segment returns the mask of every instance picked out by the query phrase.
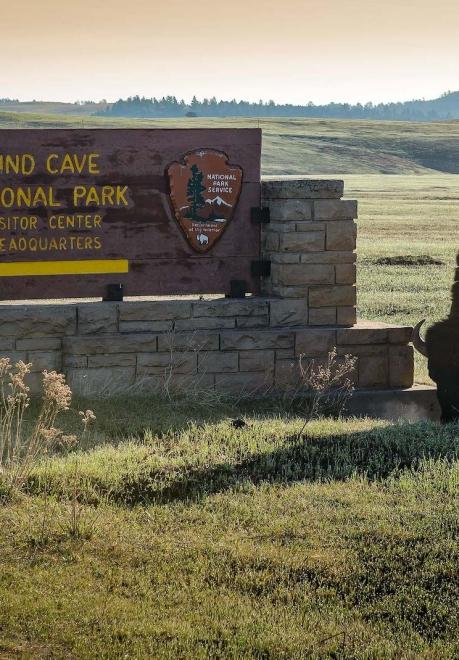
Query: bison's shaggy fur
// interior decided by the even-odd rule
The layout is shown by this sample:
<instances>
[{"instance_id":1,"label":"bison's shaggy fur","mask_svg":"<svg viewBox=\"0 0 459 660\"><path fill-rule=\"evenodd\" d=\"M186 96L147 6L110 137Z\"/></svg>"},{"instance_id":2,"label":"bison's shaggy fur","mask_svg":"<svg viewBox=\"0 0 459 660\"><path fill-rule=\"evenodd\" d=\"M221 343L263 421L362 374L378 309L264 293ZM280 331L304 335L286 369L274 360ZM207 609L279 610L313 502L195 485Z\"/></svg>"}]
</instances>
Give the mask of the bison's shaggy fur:
<instances>
[{"instance_id":1,"label":"bison's shaggy fur","mask_svg":"<svg viewBox=\"0 0 459 660\"><path fill-rule=\"evenodd\" d=\"M459 267L455 271L455 281L452 287L452 304L449 318L436 323L429 328L426 334L425 346L422 352L426 354L428 361L429 375L437 385L437 392L442 414L441 419L443 423L459 421ZM419 336L414 344L419 346ZM456 259L459 266L459 252Z\"/></svg>"}]
</instances>

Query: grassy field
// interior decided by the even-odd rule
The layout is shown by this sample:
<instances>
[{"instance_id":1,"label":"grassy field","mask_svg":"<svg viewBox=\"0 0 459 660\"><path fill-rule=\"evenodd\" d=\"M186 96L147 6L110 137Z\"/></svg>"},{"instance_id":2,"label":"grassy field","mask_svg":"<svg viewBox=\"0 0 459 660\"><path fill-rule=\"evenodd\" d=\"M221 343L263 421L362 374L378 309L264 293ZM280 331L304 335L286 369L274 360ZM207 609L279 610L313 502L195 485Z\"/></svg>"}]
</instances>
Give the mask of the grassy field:
<instances>
[{"instance_id":1,"label":"grassy field","mask_svg":"<svg viewBox=\"0 0 459 660\"><path fill-rule=\"evenodd\" d=\"M4 102L0 104L0 112L5 112L17 114L40 114L45 116L52 115L64 116L71 115L75 118L85 116L89 116L100 110L104 110L107 106L107 103L82 102L78 103L56 102L39 102L41 101L17 102L12 101L8 102Z\"/></svg>"},{"instance_id":2,"label":"grassy field","mask_svg":"<svg viewBox=\"0 0 459 660\"><path fill-rule=\"evenodd\" d=\"M456 427L439 428L432 424L396 425L367 420L349 421L318 420L310 423L301 437L302 419L265 411L233 410L229 403L211 411L195 410L185 401L172 404L137 400L92 403L98 418L90 443L98 447L47 460L36 467L27 484L28 493L0 505L0 658L455 658L459 655L458 580L459 444ZM245 411L246 427L236 430L229 419Z\"/></svg>"},{"instance_id":3,"label":"grassy field","mask_svg":"<svg viewBox=\"0 0 459 660\"><path fill-rule=\"evenodd\" d=\"M174 119L167 120L135 119L110 119L89 116L49 115L0 111L0 128L96 128L140 128L258 127L263 130L263 174L272 174L362 173L407 174L431 173L435 171L459 173L459 121L427 123L327 120L313 119Z\"/></svg>"}]
</instances>

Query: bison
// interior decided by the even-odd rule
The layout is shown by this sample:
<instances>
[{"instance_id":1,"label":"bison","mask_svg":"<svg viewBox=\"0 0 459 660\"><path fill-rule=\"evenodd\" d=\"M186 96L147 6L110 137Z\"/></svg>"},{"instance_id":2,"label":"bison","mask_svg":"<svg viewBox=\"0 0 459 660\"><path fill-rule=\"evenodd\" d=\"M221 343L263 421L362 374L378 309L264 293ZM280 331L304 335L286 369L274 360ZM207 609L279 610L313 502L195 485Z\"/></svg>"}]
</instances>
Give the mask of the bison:
<instances>
[{"instance_id":1,"label":"bison","mask_svg":"<svg viewBox=\"0 0 459 660\"><path fill-rule=\"evenodd\" d=\"M450 313L447 319L435 323L427 331L425 341L421 336L420 330L425 320L420 321L413 329L412 341L415 348L428 359L428 368L430 377L437 384L437 394L441 410L441 423L457 422L459 418L459 252L456 259L458 266L455 273L455 281L452 288L452 304Z\"/></svg>"}]
</instances>

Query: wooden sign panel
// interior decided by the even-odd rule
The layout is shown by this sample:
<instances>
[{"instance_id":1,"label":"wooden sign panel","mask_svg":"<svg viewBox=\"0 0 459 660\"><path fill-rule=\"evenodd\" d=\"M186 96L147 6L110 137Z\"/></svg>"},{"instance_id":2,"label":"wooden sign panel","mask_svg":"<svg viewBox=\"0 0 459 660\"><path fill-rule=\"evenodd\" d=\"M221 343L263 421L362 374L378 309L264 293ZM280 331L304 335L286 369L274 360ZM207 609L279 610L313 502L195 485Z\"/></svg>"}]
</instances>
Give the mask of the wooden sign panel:
<instances>
[{"instance_id":1,"label":"wooden sign panel","mask_svg":"<svg viewBox=\"0 0 459 660\"><path fill-rule=\"evenodd\" d=\"M248 291L258 292L259 280L251 273L251 262L260 256L260 227L250 222L250 208L260 206L260 178L261 132L257 129L133 129L129 130L98 129L94 130L0 130L0 299L83 297L103 297L109 284L123 284L125 296L229 292L231 280L245 280Z\"/></svg>"}]
</instances>

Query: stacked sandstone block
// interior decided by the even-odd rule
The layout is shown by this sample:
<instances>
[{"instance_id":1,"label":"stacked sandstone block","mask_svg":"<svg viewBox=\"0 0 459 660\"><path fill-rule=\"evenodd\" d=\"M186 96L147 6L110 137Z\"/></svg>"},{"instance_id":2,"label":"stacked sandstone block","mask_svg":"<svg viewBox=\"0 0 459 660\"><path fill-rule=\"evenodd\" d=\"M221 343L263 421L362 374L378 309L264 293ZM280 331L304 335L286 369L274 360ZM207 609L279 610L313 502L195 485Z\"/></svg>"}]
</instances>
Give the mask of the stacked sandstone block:
<instances>
[{"instance_id":1,"label":"stacked sandstone block","mask_svg":"<svg viewBox=\"0 0 459 660\"><path fill-rule=\"evenodd\" d=\"M64 370L76 393L107 395L126 391L146 393L162 390L165 386L176 389L191 388L213 389L248 394L261 394L273 389L290 390L299 384L298 358L304 355L305 366L325 360L328 352L336 345L338 355L352 354L358 358L354 378L356 385L363 388L411 387L413 379L413 353L409 344L411 328L364 322L349 328L333 326L318 328L307 326L297 310L289 311L282 300L271 298L230 300L220 299L206 300L155 300L114 303L91 303L48 305L0 305L0 353L16 360L33 362L32 389L38 392L41 369Z\"/></svg>"},{"instance_id":2,"label":"stacked sandstone block","mask_svg":"<svg viewBox=\"0 0 459 660\"><path fill-rule=\"evenodd\" d=\"M343 193L343 181L295 179L264 180L262 191L264 205L270 207L271 221L264 230L263 249L265 258L271 262L272 276L265 284L265 293L289 300L292 308L308 308L308 325L339 325L352 326L356 321L356 272L355 261L357 201L341 200Z\"/></svg>"}]
</instances>

